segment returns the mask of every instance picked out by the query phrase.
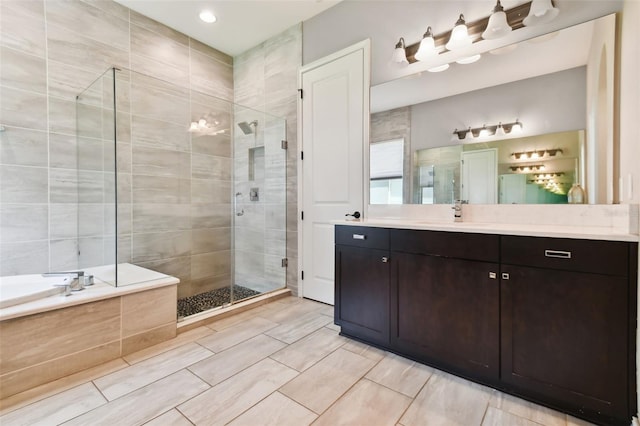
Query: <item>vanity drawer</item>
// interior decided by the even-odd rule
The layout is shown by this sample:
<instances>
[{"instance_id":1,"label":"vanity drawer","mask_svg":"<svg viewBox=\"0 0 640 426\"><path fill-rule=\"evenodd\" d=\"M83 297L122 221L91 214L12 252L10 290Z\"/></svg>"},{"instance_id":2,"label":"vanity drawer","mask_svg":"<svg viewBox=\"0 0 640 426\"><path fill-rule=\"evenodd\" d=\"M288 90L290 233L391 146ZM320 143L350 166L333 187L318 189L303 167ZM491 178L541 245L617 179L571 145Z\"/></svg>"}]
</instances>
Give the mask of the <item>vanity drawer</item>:
<instances>
[{"instance_id":1,"label":"vanity drawer","mask_svg":"<svg viewBox=\"0 0 640 426\"><path fill-rule=\"evenodd\" d=\"M337 225L335 228L335 244L353 246L367 248L371 248L387 250L389 249L389 230L384 228L379 228L359 226L347 226Z\"/></svg>"},{"instance_id":2,"label":"vanity drawer","mask_svg":"<svg viewBox=\"0 0 640 426\"><path fill-rule=\"evenodd\" d=\"M409 230L393 229L391 233L391 250L401 252L472 260L494 262L499 262L499 235L439 231Z\"/></svg>"},{"instance_id":3,"label":"vanity drawer","mask_svg":"<svg viewBox=\"0 0 640 426\"><path fill-rule=\"evenodd\" d=\"M629 245L624 242L590 240L532 237L501 236L501 262L505 264L518 265L572 271L624 276L628 276Z\"/></svg>"}]
</instances>

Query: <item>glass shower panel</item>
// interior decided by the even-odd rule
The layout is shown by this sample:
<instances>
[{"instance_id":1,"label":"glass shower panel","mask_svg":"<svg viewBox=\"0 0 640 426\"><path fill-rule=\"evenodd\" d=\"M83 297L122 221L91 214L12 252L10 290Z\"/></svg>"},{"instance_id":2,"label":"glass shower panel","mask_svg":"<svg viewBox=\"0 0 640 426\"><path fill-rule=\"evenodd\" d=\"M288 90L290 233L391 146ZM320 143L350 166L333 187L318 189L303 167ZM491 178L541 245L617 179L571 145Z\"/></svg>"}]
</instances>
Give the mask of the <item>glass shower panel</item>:
<instances>
[{"instance_id":1,"label":"glass shower panel","mask_svg":"<svg viewBox=\"0 0 640 426\"><path fill-rule=\"evenodd\" d=\"M116 286L116 246L115 242L116 228L115 214L116 210L116 187L115 142L115 78L113 69L109 69L81 93L76 98L76 150L77 168L68 179L69 185L75 186L77 193L76 200L69 199L68 203L77 203L77 237L74 248L74 255L69 257L68 265L60 265L59 269L66 270L90 268L96 279Z\"/></svg>"},{"instance_id":2,"label":"glass shower panel","mask_svg":"<svg viewBox=\"0 0 640 426\"><path fill-rule=\"evenodd\" d=\"M285 287L286 273L286 147L283 142L286 138L286 120L255 110L236 105L234 116L235 121L234 132L234 269L232 299L236 301Z\"/></svg>"}]
</instances>

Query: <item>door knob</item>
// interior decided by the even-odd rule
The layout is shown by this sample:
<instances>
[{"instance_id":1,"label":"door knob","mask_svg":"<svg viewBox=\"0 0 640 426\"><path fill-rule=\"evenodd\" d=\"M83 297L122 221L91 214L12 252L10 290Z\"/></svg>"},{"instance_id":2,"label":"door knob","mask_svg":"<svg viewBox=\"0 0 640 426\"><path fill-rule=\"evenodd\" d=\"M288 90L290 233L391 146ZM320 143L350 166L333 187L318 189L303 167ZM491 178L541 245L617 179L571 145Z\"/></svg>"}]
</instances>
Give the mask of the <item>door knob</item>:
<instances>
[{"instance_id":1,"label":"door knob","mask_svg":"<svg viewBox=\"0 0 640 426\"><path fill-rule=\"evenodd\" d=\"M355 211L353 214L349 214L349 213L344 216L351 216L356 219L358 219L362 216L361 215L359 211Z\"/></svg>"}]
</instances>

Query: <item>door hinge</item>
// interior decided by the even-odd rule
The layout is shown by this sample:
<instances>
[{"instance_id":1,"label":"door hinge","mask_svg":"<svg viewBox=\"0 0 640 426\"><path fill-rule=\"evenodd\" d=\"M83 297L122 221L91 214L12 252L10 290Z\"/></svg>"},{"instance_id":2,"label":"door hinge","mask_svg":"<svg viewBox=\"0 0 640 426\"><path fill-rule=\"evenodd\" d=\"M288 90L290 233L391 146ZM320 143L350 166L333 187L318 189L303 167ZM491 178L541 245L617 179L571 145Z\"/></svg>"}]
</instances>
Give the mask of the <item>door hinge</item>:
<instances>
[{"instance_id":1,"label":"door hinge","mask_svg":"<svg viewBox=\"0 0 640 426\"><path fill-rule=\"evenodd\" d=\"M304 158L304 156L303 151L300 152L301 156L300 154L300 159L303 160Z\"/></svg>"},{"instance_id":2,"label":"door hinge","mask_svg":"<svg viewBox=\"0 0 640 426\"><path fill-rule=\"evenodd\" d=\"M300 95L300 99L303 99L303 89L298 89L298 91Z\"/></svg>"},{"instance_id":3,"label":"door hinge","mask_svg":"<svg viewBox=\"0 0 640 426\"><path fill-rule=\"evenodd\" d=\"M305 212L301 211L301 220L304 220L304 213Z\"/></svg>"},{"instance_id":4,"label":"door hinge","mask_svg":"<svg viewBox=\"0 0 640 426\"><path fill-rule=\"evenodd\" d=\"M281 262L281 266L284 267L288 267L288 258L283 258Z\"/></svg>"},{"instance_id":5,"label":"door hinge","mask_svg":"<svg viewBox=\"0 0 640 426\"><path fill-rule=\"evenodd\" d=\"M281 140L281 149L285 150L288 149L288 141L286 140Z\"/></svg>"},{"instance_id":6,"label":"door hinge","mask_svg":"<svg viewBox=\"0 0 640 426\"><path fill-rule=\"evenodd\" d=\"M304 271L301 271L301 280L304 280Z\"/></svg>"}]
</instances>

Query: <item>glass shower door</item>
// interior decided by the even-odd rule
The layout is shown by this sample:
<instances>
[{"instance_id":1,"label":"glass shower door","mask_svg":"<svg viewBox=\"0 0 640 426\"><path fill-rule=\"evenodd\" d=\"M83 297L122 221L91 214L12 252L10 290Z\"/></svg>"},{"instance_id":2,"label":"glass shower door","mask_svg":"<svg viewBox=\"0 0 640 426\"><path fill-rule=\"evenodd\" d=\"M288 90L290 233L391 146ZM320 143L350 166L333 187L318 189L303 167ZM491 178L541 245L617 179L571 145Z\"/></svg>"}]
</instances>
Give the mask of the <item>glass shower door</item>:
<instances>
[{"instance_id":1,"label":"glass shower door","mask_svg":"<svg viewBox=\"0 0 640 426\"><path fill-rule=\"evenodd\" d=\"M286 123L284 119L251 109L235 106L234 145L234 183L233 187L234 209L233 221L234 239L234 262L232 296L232 302L283 288L286 284L286 200L287 196L286 151Z\"/></svg>"}]
</instances>

